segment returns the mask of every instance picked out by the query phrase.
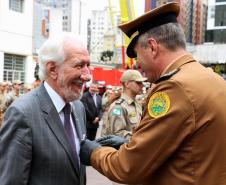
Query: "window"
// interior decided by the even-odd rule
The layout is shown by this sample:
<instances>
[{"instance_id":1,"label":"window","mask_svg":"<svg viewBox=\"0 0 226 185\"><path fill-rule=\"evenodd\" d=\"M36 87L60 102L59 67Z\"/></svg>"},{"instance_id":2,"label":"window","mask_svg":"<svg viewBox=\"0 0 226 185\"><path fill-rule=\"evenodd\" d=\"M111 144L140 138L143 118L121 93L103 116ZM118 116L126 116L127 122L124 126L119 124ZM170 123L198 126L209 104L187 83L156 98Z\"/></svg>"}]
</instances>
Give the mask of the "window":
<instances>
[{"instance_id":1,"label":"window","mask_svg":"<svg viewBox=\"0 0 226 185\"><path fill-rule=\"evenodd\" d=\"M226 22L225 18L226 20L226 15L225 11L226 9L226 5L222 5L220 6L216 6L215 13L215 26L226 26Z\"/></svg>"},{"instance_id":2,"label":"window","mask_svg":"<svg viewBox=\"0 0 226 185\"><path fill-rule=\"evenodd\" d=\"M4 81L11 81L18 80L18 79L24 82L25 80L25 58L24 56L8 54L4 54L4 78L3 76Z\"/></svg>"},{"instance_id":3,"label":"window","mask_svg":"<svg viewBox=\"0 0 226 185\"><path fill-rule=\"evenodd\" d=\"M9 0L9 9L14 11L21 12L21 14L24 10L24 0Z\"/></svg>"}]
</instances>

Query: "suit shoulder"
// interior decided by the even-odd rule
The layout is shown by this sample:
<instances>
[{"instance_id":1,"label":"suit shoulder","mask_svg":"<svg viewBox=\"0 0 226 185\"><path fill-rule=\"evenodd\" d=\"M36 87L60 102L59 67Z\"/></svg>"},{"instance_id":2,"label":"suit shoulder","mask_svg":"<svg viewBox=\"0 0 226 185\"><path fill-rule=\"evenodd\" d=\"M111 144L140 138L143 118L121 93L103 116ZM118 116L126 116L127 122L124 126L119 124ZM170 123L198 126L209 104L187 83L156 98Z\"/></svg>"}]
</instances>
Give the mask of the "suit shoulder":
<instances>
[{"instance_id":1,"label":"suit shoulder","mask_svg":"<svg viewBox=\"0 0 226 185\"><path fill-rule=\"evenodd\" d=\"M29 92L29 93L22 95L15 100L12 104L11 106L17 107L21 109L27 109L25 108L31 109L29 108L33 107L38 104L37 100L36 96L37 98L37 94L34 92Z\"/></svg>"},{"instance_id":2,"label":"suit shoulder","mask_svg":"<svg viewBox=\"0 0 226 185\"><path fill-rule=\"evenodd\" d=\"M81 100L76 100L72 102L73 106L78 107L84 108L84 106Z\"/></svg>"}]
</instances>

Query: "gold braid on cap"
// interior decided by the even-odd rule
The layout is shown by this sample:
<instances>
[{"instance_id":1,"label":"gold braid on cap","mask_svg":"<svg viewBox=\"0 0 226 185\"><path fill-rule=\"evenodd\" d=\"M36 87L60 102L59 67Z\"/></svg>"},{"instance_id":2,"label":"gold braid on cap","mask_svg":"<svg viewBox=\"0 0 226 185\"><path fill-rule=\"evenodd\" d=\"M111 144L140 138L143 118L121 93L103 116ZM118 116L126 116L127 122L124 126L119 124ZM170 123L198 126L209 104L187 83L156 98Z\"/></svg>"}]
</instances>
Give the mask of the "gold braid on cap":
<instances>
[{"instance_id":1,"label":"gold braid on cap","mask_svg":"<svg viewBox=\"0 0 226 185\"><path fill-rule=\"evenodd\" d=\"M133 40L138 34L139 36L139 31L134 32L131 36L130 39L131 40Z\"/></svg>"}]
</instances>

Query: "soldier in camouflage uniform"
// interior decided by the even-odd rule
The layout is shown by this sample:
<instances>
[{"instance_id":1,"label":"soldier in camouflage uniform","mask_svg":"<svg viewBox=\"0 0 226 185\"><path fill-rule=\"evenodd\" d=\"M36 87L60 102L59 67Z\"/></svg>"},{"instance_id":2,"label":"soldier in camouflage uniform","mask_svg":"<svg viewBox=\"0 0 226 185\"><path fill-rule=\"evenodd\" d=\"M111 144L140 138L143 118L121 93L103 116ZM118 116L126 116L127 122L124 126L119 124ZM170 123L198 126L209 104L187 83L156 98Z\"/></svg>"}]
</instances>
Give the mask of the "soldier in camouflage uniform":
<instances>
[{"instance_id":1,"label":"soldier in camouflage uniform","mask_svg":"<svg viewBox=\"0 0 226 185\"><path fill-rule=\"evenodd\" d=\"M0 85L0 129L1 127L4 115L4 113L6 110L7 109L6 98L8 85L7 82L1 82Z\"/></svg>"},{"instance_id":2,"label":"soldier in camouflage uniform","mask_svg":"<svg viewBox=\"0 0 226 185\"><path fill-rule=\"evenodd\" d=\"M19 80L15 80L12 84L10 83L12 82L3 82L1 86L0 101L0 127L3 120L4 114L4 113L6 110L15 99L20 96L20 92L21 86L23 83ZM13 87L12 91L9 91L11 85L12 85L13 85Z\"/></svg>"},{"instance_id":3,"label":"soldier in camouflage uniform","mask_svg":"<svg viewBox=\"0 0 226 185\"><path fill-rule=\"evenodd\" d=\"M24 83L19 80L15 80L14 82L13 80L12 86L13 84L13 88L12 91L7 93L6 97L6 101L7 107L8 108L11 103L17 98L21 95L20 92L21 88L23 84Z\"/></svg>"},{"instance_id":4,"label":"soldier in camouflage uniform","mask_svg":"<svg viewBox=\"0 0 226 185\"><path fill-rule=\"evenodd\" d=\"M141 91L143 86L142 82L146 80L146 78L142 77L142 76L139 71L135 70L128 70L123 73L121 80L120 80L123 86L123 92L120 97L119 99L112 103L108 111L106 120L104 121L101 133L102 136L109 135L117 135L128 139L131 137L133 128L136 127L139 122L141 118L142 110L141 105L137 102L135 98Z\"/></svg>"}]
</instances>

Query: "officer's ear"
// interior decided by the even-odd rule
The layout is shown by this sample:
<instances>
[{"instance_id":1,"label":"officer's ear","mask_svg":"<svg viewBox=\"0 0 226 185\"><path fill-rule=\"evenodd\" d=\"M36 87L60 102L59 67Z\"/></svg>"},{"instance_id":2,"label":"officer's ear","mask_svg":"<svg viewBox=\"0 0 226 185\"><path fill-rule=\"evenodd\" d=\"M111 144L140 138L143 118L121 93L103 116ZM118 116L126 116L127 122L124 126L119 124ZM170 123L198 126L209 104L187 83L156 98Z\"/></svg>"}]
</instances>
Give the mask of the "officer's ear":
<instances>
[{"instance_id":1,"label":"officer's ear","mask_svg":"<svg viewBox=\"0 0 226 185\"><path fill-rule=\"evenodd\" d=\"M128 87L130 82L129 81L125 81L127 82L124 82L124 85L127 89Z\"/></svg>"},{"instance_id":2,"label":"officer's ear","mask_svg":"<svg viewBox=\"0 0 226 185\"><path fill-rule=\"evenodd\" d=\"M147 45L150 49L150 51L152 54L152 56L156 56L158 52L158 44L156 40L154 38L150 37L149 39L148 37Z\"/></svg>"},{"instance_id":3,"label":"officer's ear","mask_svg":"<svg viewBox=\"0 0 226 185\"><path fill-rule=\"evenodd\" d=\"M55 80L57 79L58 74L57 70L58 72L58 67L59 67L55 62L51 61L50 61L46 63L46 72L47 76Z\"/></svg>"}]
</instances>

